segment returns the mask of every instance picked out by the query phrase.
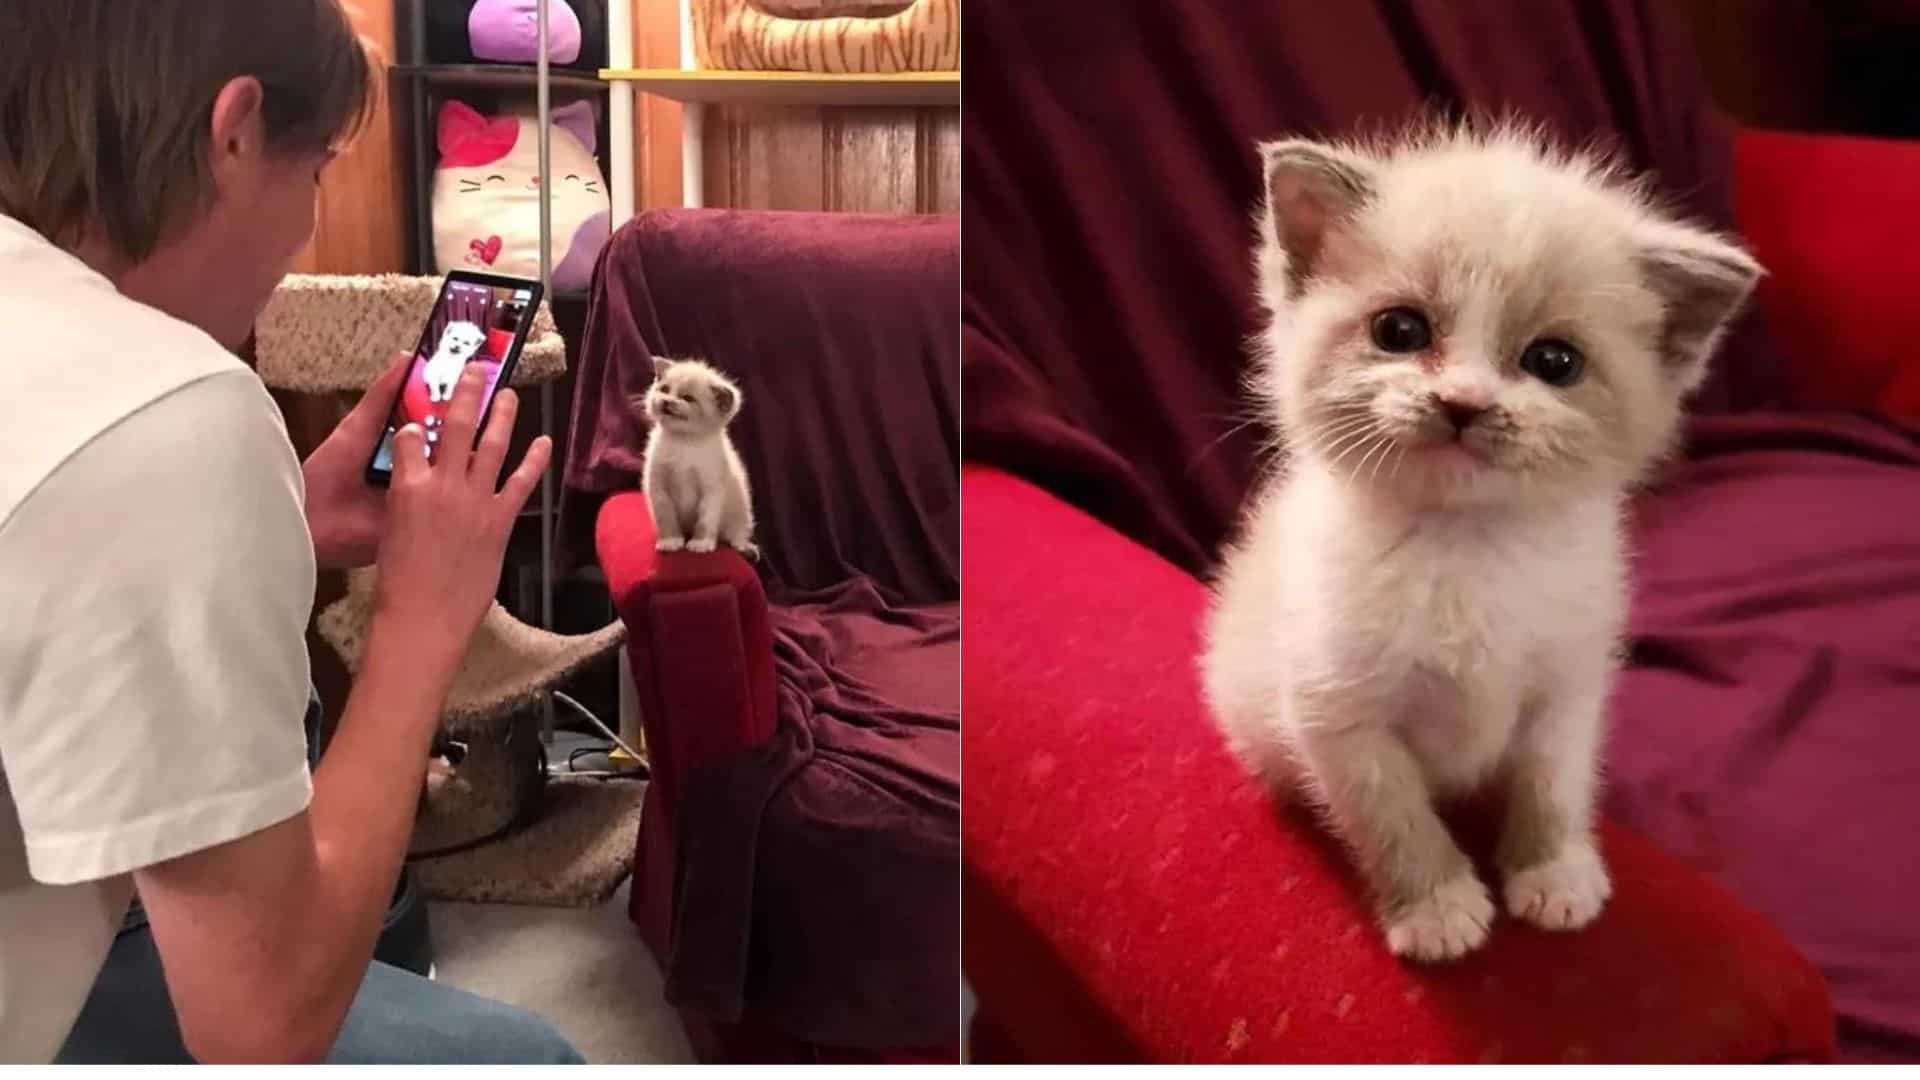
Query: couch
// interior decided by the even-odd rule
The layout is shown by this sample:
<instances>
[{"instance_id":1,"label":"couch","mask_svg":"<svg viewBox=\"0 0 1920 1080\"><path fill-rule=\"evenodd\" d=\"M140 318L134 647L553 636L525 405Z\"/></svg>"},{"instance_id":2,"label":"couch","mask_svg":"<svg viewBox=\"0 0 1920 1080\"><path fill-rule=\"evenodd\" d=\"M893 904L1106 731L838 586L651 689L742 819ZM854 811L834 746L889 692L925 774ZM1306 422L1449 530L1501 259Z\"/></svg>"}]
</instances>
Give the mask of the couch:
<instances>
[{"instance_id":1,"label":"couch","mask_svg":"<svg viewBox=\"0 0 1920 1080\"><path fill-rule=\"evenodd\" d=\"M951 1062L958 1058L958 362L958 220L934 217L672 210L644 213L615 234L594 275L566 462L567 521L592 514L597 557L623 623L652 768L637 845L631 912L704 1061ZM656 356L706 358L738 381L745 405L731 432L752 481L761 563L752 565L734 551L658 553L646 498L637 490L646 430L639 408Z\"/></svg>"},{"instance_id":2,"label":"couch","mask_svg":"<svg viewBox=\"0 0 1920 1080\"><path fill-rule=\"evenodd\" d=\"M1920 853L1908 840L1920 793L1920 512L1920 346L1920 145L1734 129L1711 108L1672 7L1629 0L1360 0L1354 4L972 0L968 50L996 60L968 71L964 120L963 444L965 701L962 965L979 1002L970 1037L974 1061L1338 1062L1911 1060L1920 1056ZM1309 819L1277 808L1229 757L1203 708L1195 667L1206 576L1264 459L1240 386L1256 316L1250 257L1258 139L1404 120L1418 107L1518 108L1570 139L1604 138L1698 219L1744 232L1771 271L1753 313L1732 333L1689 417L1686 450L1635 505L1630 661L1612 709L1602 835L1617 891L1603 916L1579 934L1549 935L1500 919L1488 948L1455 965L1419 968L1388 956L1343 860ZM1486 850L1484 822L1470 811L1456 825L1471 850Z\"/></svg>"}]
</instances>

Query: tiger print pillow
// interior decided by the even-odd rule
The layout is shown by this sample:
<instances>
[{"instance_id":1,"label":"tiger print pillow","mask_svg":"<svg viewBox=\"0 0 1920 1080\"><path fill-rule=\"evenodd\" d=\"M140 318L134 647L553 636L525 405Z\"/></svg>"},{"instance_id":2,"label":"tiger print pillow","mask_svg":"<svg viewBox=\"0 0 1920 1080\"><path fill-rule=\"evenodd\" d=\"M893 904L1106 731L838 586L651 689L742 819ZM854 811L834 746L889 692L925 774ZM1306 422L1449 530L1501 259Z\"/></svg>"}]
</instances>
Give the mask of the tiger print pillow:
<instances>
[{"instance_id":1,"label":"tiger print pillow","mask_svg":"<svg viewBox=\"0 0 1920 1080\"><path fill-rule=\"evenodd\" d=\"M776 70L833 73L895 73L915 71L958 71L961 23L958 0L692 0L691 10L696 51L701 67L737 70Z\"/></svg>"}]
</instances>

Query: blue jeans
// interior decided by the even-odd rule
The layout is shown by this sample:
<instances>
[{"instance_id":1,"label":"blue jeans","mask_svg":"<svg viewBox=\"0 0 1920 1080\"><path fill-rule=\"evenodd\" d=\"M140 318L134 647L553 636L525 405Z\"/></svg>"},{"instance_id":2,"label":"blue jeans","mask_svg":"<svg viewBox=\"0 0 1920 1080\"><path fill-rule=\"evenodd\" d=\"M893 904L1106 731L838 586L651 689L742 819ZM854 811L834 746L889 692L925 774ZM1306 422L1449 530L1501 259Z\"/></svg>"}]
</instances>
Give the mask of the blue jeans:
<instances>
[{"instance_id":1,"label":"blue jeans","mask_svg":"<svg viewBox=\"0 0 1920 1080\"><path fill-rule=\"evenodd\" d=\"M371 965L327 1061L331 1064L580 1064L583 1058L554 1027L531 1013L434 982L385 964ZM193 1060L184 1046L150 929L142 926L121 933L57 1061L62 1064L191 1064Z\"/></svg>"}]
</instances>

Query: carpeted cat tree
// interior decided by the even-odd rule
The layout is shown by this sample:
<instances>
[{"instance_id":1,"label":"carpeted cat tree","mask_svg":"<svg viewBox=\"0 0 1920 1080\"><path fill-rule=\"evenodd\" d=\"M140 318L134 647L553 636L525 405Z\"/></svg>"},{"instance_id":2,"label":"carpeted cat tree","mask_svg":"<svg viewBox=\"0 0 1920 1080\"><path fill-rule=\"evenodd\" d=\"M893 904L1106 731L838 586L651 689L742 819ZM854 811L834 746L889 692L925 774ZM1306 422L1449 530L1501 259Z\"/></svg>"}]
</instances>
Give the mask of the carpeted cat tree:
<instances>
[{"instance_id":1,"label":"carpeted cat tree","mask_svg":"<svg viewBox=\"0 0 1920 1080\"><path fill-rule=\"evenodd\" d=\"M485 616L449 691L442 716L444 734L469 746L458 771L429 787L416 830L414 851L460 850L416 864L425 894L438 899L584 905L605 899L629 871L641 792L639 783L558 779L549 787L540 733L543 712L556 688L583 667L612 653L626 638L621 622L582 636L557 634L522 622L496 602ZM308 394L350 394L364 391L398 352L414 349L440 288L440 278L397 275L363 276L292 275L285 279L256 324L254 355L262 381L275 389ZM377 572L371 568L349 572L347 595L327 607L318 617L319 634L336 650L349 670L357 672L370 619ZM566 371L565 346L543 305L514 374L515 386L551 382Z\"/></svg>"}]
</instances>

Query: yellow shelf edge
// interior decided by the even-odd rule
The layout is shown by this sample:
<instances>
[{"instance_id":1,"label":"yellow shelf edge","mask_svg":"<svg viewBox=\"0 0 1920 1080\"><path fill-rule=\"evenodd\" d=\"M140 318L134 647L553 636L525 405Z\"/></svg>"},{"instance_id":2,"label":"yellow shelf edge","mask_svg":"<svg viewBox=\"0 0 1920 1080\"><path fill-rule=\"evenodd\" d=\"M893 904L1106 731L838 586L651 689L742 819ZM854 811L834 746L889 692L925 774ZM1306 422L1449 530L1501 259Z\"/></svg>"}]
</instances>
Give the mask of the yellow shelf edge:
<instances>
[{"instance_id":1,"label":"yellow shelf edge","mask_svg":"<svg viewBox=\"0 0 1920 1080\"><path fill-rule=\"evenodd\" d=\"M960 72L911 72L880 74L818 73L814 72L660 68L646 69L607 69L600 70L600 77L606 81L687 82L775 83L790 82L854 85L934 85L959 84Z\"/></svg>"}]
</instances>

